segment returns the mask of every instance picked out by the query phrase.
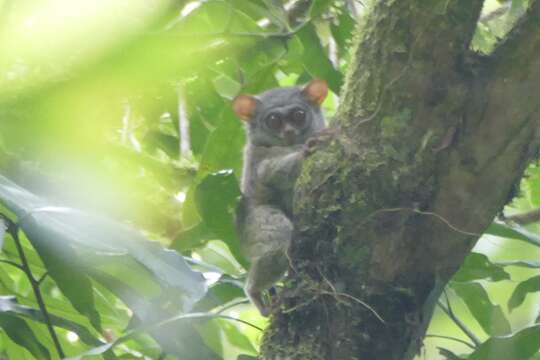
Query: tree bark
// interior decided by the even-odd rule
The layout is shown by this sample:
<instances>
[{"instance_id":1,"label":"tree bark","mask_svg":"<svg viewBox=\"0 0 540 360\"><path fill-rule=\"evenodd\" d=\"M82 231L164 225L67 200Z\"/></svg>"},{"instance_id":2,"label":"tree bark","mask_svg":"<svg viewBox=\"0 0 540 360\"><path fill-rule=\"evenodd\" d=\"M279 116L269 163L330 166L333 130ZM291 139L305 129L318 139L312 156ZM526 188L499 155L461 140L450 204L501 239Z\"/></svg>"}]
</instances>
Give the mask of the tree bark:
<instances>
[{"instance_id":1,"label":"tree bark","mask_svg":"<svg viewBox=\"0 0 540 360\"><path fill-rule=\"evenodd\" d=\"M419 350L436 301L445 285L462 263L479 236L512 197L527 164L538 154L540 141L540 104L532 95L540 93L540 0L531 0L529 11L493 54L484 58L470 52L469 45L483 4L483 0L411 1L382 0L376 2L359 24L349 72L334 125L338 128L336 138L306 161L295 192L295 240L290 250L291 268L278 301L280 306L264 336L261 359L411 359Z\"/></svg>"}]
</instances>

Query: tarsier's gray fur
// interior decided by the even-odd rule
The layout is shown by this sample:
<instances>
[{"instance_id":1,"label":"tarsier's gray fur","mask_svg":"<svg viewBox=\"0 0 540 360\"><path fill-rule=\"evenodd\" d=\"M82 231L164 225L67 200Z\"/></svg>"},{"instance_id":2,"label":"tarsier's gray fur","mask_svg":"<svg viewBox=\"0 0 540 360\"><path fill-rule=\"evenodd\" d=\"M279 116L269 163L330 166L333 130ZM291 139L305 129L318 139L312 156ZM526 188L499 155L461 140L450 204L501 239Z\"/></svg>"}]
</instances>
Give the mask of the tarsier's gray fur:
<instances>
[{"instance_id":1,"label":"tarsier's gray fur","mask_svg":"<svg viewBox=\"0 0 540 360\"><path fill-rule=\"evenodd\" d=\"M238 230L244 252L251 262L245 289L248 296L265 317L269 314L270 308L263 299L262 292L272 287L284 274L288 267L287 252L293 235L292 210L293 187L300 172L305 153L305 144L308 139L325 127L324 118L319 106L311 102L304 92L304 87L288 87L269 90L256 96L257 105L253 115L247 124L247 142L244 152L244 165L242 179L242 189L243 197L237 215ZM304 128L295 130L293 141L284 139L266 125L264 119L271 113L289 114L295 107L305 111L306 124Z\"/></svg>"}]
</instances>

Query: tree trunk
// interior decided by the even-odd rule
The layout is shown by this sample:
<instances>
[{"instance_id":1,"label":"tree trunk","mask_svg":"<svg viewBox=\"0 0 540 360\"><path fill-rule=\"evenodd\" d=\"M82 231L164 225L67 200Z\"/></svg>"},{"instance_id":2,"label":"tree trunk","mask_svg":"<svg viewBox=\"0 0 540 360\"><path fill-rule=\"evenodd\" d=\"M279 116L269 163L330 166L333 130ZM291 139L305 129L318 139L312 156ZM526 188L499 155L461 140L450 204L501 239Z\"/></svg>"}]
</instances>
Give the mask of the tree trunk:
<instances>
[{"instance_id":1,"label":"tree trunk","mask_svg":"<svg viewBox=\"0 0 540 360\"><path fill-rule=\"evenodd\" d=\"M540 103L530 95L540 93L540 0L531 0L529 10L516 27L488 58L471 53L469 47L482 6L483 0L380 0L369 10L359 26L341 105L333 125L338 130L334 140L306 161L295 194L295 240L290 250L291 268L279 297L280 307L264 337L261 359L411 359L420 348L436 302L444 286L459 267L479 236L513 195L526 166L539 153Z\"/></svg>"}]
</instances>

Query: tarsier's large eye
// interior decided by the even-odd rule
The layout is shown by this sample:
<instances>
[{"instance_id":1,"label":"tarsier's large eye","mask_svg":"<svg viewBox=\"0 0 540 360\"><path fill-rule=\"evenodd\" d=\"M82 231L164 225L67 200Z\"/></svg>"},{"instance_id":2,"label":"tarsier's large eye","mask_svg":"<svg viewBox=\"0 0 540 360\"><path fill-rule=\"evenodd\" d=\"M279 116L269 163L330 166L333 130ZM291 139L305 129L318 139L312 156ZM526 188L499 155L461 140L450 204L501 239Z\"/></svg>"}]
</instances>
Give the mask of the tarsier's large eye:
<instances>
[{"instance_id":1,"label":"tarsier's large eye","mask_svg":"<svg viewBox=\"0 0 540 360\"><path fill-rule=\"evenodd\" d=\"M304 110L300 109L294 109L291 114L290 119L293 126L297 128L301 128L305 126L306 120L306 113Z\"/></svg>"},{"instance_id":2,"label":"tarsier's large eye","mask_svg":"<svg viewBox=\"0 0 540 360\"><path fill-rule=\"evenodd\" d=\"M278 130L282 127L283 123L283 119L279 113L271 113L265 118L265 122L267 127L274 130Z\"/></svg>"}]
</instances>

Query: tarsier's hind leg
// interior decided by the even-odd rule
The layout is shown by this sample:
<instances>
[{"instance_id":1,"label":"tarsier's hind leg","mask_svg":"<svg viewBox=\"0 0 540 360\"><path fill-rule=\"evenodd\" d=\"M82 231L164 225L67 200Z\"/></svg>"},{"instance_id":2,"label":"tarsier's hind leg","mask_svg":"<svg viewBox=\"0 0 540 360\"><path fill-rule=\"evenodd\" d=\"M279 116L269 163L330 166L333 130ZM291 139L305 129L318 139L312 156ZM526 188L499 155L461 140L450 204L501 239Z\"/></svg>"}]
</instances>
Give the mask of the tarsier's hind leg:
<instances>
[{"instance_id":1,"label":"tarsier's hind leg","mask_svg":"<svg viewBox=\"0 0 540 360\"><path fill-rule=\"evenodd\" d=\"M270 289L285 273L287 269L288 261L283 253L274 253L257 259L253 262L248 274L245 287L246 294L252 302L258 309L263 316L268 316L270 313L270 305L263 299L263 292Z\"/></svg>"},{"instance_id":2,"label":"tarsier's hind leg","mask_svg":"<svg viewBox=\"0 0 540 360\"><path fill-rule=\"evenodd\" d=\"M292 237L293 229L293 225L283 212L275 208L267 206L259 206L249 210L245 224L244 241L251 261L251 265L246 282L245 289L247 295L263 316L268 316L270 311L270 306L266 304L263 298L263 291L270 289L286 272L288 265L288 260L286 254L288 248Z\"/></svg>"}]
</instances>

